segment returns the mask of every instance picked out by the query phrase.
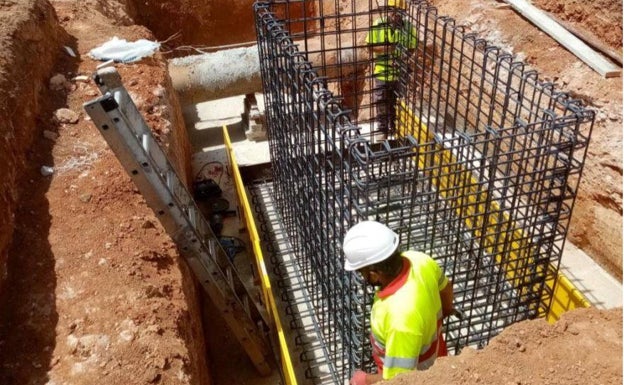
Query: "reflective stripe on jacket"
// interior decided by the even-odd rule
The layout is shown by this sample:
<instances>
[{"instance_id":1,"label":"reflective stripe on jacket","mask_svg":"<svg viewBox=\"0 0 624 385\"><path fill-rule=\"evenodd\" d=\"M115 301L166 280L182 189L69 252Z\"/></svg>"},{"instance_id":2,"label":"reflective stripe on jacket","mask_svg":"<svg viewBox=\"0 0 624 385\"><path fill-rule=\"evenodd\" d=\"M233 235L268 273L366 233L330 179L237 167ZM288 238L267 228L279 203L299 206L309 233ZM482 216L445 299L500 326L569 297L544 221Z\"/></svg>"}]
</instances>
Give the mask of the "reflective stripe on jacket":
<instances>
[{"instance_id":1,"label":"reflective stripe on jacket","mask_svg":"<svg viewBox=\"0 0 624 385\"><path fill-rule=\"evenodd\" d=\"M417 42L417 34L415 29L409 22L403 22L401 27L395 28L388 23L385 16L376 20L367 35L365 40L367 44L374 45L380 45L387 44L387 52L380 54L375 54L375 61L374 74L379 80L386 81L394 81L398 75L398 70L394 66L394 61L398 55L397 47L391 45L400 45L409 50L416 48Z\"/></svg>"},{"instance_id":2,"label":"reflective stripe on jacket","mask_svg":"<svg viewBox=\"0 0 624 385\"><path fill-rule=\"evenodd\" d=\"M407 251L401 254L405 258L403 269L398 277L382 290L376 292L371 312L371 342L373 346L373 357L379 369L383 374L383 379L390 379L400 373L416 369L425 369L432 365L437 357L446 353L441 333L442 319L442 306L439 292L448 284L448 279L434 260L426 254L412 251Z\"/></svg>"}]
</instances>

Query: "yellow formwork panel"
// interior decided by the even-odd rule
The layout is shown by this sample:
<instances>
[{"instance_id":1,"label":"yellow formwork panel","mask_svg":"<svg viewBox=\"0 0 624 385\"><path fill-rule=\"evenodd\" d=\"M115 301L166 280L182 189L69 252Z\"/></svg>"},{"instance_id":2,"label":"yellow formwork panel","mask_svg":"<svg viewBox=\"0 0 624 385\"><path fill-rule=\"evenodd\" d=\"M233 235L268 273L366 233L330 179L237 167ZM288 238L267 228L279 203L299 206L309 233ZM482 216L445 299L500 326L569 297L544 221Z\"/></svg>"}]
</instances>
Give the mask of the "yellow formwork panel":
<instances>
[{"instance_id":1,"label":"yellow formwork panel","mask_svg":"<svg viewBox=\"0 0 624 385\"><path fill-rule=\"evenodd\" d=\"M473 231L476 237L482 237L485 251L496 256L497 261L502 264L506 271L506 277L514 287L522 287L520 295L526 293L531 287L524 284L522 276L516 276L516 271L524 271L532 261L530 257L537 247L521 229L515 227L508 214L501 210L499 205L494 201L488 202L488 193L470 171L465 169L452 151L436 144L432 151L424 150L416 155L420 169L426 169L430 176L432 185L438 186L438 190L444 198L452 198L458 202L456 210L458 216L464 219L465 225ZM566 311L580 307L589 307L590 303L563 274L557 273L556 278L547 279L546 284L553 296L551 305L547 314L539 314L550 322L554 322ZM435 143L433 134L423 122L407 108L405 102L399 102L397 117L397 132L404 136L411 135L420 143ZM549 264L547 277L554 277L555 268ZM509 259L503 263L502 256L506 251L509 255ZM543 300L548 301L550 297Z\"/></svg>"},{"instance_id":2,"label":"yellow formwork panel","mask_svg":"<svg viewBox=\"0 0 624 385\"><path fill-rule=\"evenodd\" d=\"M584 308L592 306L585 296L577 289L574 286L566 276L559 272L556 279L551 279L547 281L547 286L552 289L554 285L552 302L548 312L545 317L548 322L553 323L559 319L564 312L577 308Z\"/></svg>"},{"instance_id":3,"label":"yellow formwork panel","mask_svg":"<svg viewBox=\"0 0 624 385\"><path fill-rule=\"evenodd\" d=\"M297 383L292 362L274 297L272 291L271 283L267 271L262 251L260 244L260 240L247 194L243 182L233 150L227 127L223 126L223 132L224 142L233 177L238 199L241 209L241 220L245 223L250 241L252 245L255 261L255 265L260 281L264 304L266 308L270 319L273 323L272 327L277 335L280 352L280 361L281 371L286 385L296 385Z\"/></svg>"}]
</instances>

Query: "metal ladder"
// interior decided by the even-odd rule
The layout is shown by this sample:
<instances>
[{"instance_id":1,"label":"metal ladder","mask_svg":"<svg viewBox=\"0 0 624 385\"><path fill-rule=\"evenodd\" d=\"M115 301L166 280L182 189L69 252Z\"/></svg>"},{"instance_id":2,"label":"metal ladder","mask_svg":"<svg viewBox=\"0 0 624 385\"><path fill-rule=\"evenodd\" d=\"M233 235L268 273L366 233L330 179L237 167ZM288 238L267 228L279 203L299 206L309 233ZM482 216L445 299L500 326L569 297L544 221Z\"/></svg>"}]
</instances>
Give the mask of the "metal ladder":
<instances>
[{"instance_id":1,"label":"metal ladder","mask_svg":"<svg viewBox=\"0 0 624 385\"><path fill-rule=\"evenodd\" d=\"M254 302L239 275L190 194L179 178L162 149L154 139L149 128L123 85L119 74L113 66L97 69L94 79L103 95L84 104L84 108L140 191L148 204L176 244L204 289L221 313L229 327L254 364L260 374L267 375L272 372L266 358L270 351L266 335L269 324L265 310Z\"/></svg>"}]
</instances>

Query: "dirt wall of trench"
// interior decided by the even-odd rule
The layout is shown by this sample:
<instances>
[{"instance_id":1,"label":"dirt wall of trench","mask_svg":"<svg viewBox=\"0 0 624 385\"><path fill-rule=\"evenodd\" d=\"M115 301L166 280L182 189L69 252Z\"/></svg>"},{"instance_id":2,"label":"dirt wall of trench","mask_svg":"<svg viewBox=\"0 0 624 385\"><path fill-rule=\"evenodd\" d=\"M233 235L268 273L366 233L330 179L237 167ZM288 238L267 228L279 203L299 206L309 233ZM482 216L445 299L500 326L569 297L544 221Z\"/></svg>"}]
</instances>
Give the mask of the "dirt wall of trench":
<instances>
[{"instance_id":1,"label":"dirt wall of trench","mask_svg":"<svg viewBox=\"0 0 624 385\"><path fill-rule=\"evenodd\" d=\"M18 5L0 3L0 81L0 147L0 222L0 295L7 275L7 265L8 251L14 231L16 206L19 198L17 186L25 166L25 155L33 143L38 114L42 100L47 90L47 83L55 61L60 52L60 42L64 34L59 27L55 12L49 3L41 1L22 1L18 12L10 14L4 12L3 8L18 10Z\"/></svg>"},{"instance_id":2,"label":"dirt wall of trench","mask_svg":"<svg viewBox=\"0 0 624 385\"><path fill-rule=\"evenodd\" d=\"M176 1L160 0L140 1L126 0L128 12L139 23L148 27L159 40L165 40L177 34L177 38L170 41L170 47L193 45L199 47L208 47L254 41L256 40L251 2L247 1L217 0L206 2L198 2L194 0L184 0ZM196 52L186 49L182 54L196 54Z\"/></svg>"},{"instance_id":3,"label":"dirt wall of trench","mask_svg":"<svg viewBox=\"0 0 624 385\"><path fill-rule=\"evenodd\" d=\"M165 50L169 50L169 56L181 56L198 54L200 49L206 49L210 51L215 47L251 42L255 43L256 39L253 6L255 0L214 0L209 2L193 0L181 0L177 1L163 0L120 0L116 2L105 0L98 0L96 5L99 10L113 19L119 24L128 25L134 23L146 26L159 41L165 42ZM314 2L308 2L304 7L303 3L294 2L289 5L288 12L295 18L300 18L304 15L311 15L315 13ZM304 26L296 23L291 26L294 31L302 31Z\"/></svg>"},{"instance_id":4,"label":"dirt wall of trench","mask_svg":"<svg viewBox=\"0 0 624 385\"><path fill-rule=\"evenodd\" d=\"M50 79L53 75L54 66L71 38L60 26L55 10L48 1L23 1L0 4L0 11L14 11L0 13L0 50L3 54L0 60L0 114L3 118L0 122L0 172L3 177L0 184L0 275L0 293L7 274L6 267L7 254L13 232L16 205L19 200L18 185L25 166L26 158L36 136L43 134L40 125L43 99L50 96ZM133 94L140 108L144 110L149 125L161 124L155 135L168 154L169 158L183 180L188 186L191 170L190 160L191 147L186 134L180 105L166 70L166 65L161 56L160 63L153 62L161 71L160 86L153 91L151 97L163 98L161 104L145 112L144 96L137 93ZM112 7L102 8L116 17L124 15L123 6ZM129 84L137 85L136 79L130 79ZM130 21L127 16L118 20ZM138 76L142 75L144 71L138 70Z\"/></svg>"},{"instance_id":5,"label":"dirt wall of trench","mask_svg":"<svg viewBox=\"0 0 624 385\"><path fill-rule=\"evenodd\" d=\"M93 1L78 2L35 0L0 1L0 173L0 280L3 285L0 300L0 384L71 383L76 384L117 383L210 384L197 287L190 270L92 122L83 111L82 104L100 94L90 77L100 62L88 58L88 51L115 36L130 40L155 38L146 28L134 26L122 3ZM190 171L190 149L179 104L168 75L165 59L160 54L136 64L116 66L141 113L182 178L188 182ZM42 175L40 168L45 165L53 168L53 175ZM72 56L63 47L71 48Z\"/></svg>"}]
</instances>

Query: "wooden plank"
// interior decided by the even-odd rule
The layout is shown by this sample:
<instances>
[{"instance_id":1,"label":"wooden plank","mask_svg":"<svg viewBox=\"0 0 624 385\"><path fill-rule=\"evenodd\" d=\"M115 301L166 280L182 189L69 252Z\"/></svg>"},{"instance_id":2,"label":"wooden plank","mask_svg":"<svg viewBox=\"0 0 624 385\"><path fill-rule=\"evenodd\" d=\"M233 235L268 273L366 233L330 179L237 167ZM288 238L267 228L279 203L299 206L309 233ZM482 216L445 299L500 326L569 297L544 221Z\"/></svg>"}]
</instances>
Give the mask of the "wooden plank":
<instances>
[{"instance_id":1,"label":"wooden plank","mask_svg":"<svg viewBox=\"0 0 624 385\"><path fill-rule=\"evenodd\" d=\"M593 33L568 21L563 20L550 13L546 13L555 21L560 24L573 34L585 42L591 47L608 57L620 66L623 64L622 58L622 54L613 49L603 42Z\"/></svg>"},{"instance_id":2,"label":"wooden plank","mask_svg":"<svg viewBox=\"0 0 624 385\"><path fill-rule=\"evenodd\" d=\"M617 66L595 51L581 40L549 17L541 10L523 0L503 0L507 3L511 5L514 9L573 53L602 76L608 78L621 76L621 68Z\"/></svg>"}]
</instances>

